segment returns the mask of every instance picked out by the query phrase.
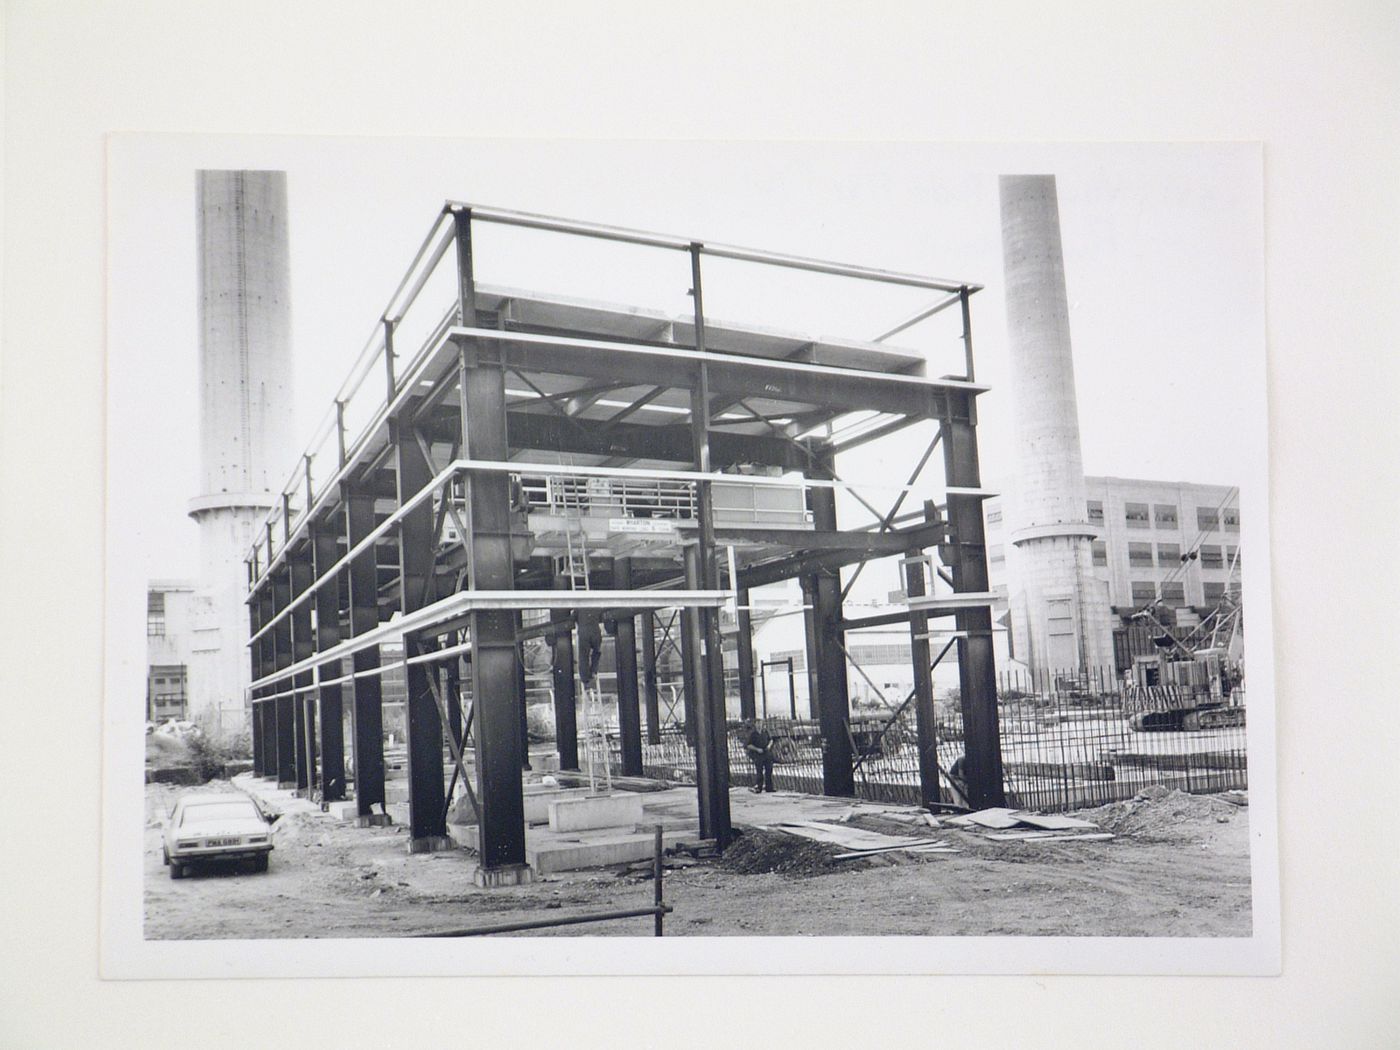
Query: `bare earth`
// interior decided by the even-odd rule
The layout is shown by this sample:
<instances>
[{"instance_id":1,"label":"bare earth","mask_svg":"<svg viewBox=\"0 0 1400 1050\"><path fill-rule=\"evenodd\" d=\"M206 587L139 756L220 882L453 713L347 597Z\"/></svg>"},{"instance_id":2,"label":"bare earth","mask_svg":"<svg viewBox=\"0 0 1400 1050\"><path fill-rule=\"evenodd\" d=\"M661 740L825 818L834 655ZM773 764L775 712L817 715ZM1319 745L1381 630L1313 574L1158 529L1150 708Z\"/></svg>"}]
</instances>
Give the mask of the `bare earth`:
<instances>
[{"instance_id":1,"label":"bare earth","mask_svg":"<svg viewBox=\"0 0 1400 1050\"><path fill-rule=\"evenodd\" d=\"M1109 841L1079 843L992 842L972 833L949 829L934 833L964 852L947 856L894 855L823 864L816 875L742 874L712 860L666 872L666 935L873 935L1248 936L1251 931L1247 809L1218 799L1156 789L1157 795L1080 813L1118 836ZM482 891L473 886L474 857L464 851L409 855L402 827L360 829L317 814L290 813L276 824L276 848L266 875L210 868L174 882L161 862L159 821L180 790L153 784L148 789L145 840L145 934L148 939L329 938L397 936L557 915L648 906L653 898L651 881L613 869L547 875L528 886ZM651 935L650 917L538 931L537 936Z\"/></svg>"}]
</instances>

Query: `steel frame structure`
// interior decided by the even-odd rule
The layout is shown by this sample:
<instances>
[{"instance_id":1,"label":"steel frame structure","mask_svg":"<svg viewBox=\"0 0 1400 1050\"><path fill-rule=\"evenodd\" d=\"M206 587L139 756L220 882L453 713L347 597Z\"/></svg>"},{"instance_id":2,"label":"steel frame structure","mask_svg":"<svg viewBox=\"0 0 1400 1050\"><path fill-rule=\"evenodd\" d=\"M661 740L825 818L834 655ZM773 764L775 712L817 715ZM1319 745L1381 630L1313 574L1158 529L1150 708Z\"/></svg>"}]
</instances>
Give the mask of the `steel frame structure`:
<instances>
[{"instance_id":1,"label":"steel frame structure","mask_svg":"<svg viewBox=\"0 0 1400 1050\"><path fill-rule=\"evenodd\" d=\"M902 557L909 596L907 613L916 667L914 696L926 802L939 800L927 620L955 617L971 801L986 806L1003 801L976 432L976 411L969 298L980 286L449 201L429 232L247 558L254 772L328 801L344 798L350 780L362 823L385 801L380 680L385 642L403 642L411 849L435 849L446 834L445 741L453 758L452 778L468 773L462 748L474 744L476 779L466 787L479 813L481 869L487 885L514 880L526 865L521 774L527 763L521 643L542 633L551 640L560 767L578 768L572 632L579 610L601 610L618 647L617 684L623 773L641 773L643 708L648 741L659 740L655 612L679 609L687 732L695 742L701 835L725 846L730 836L728 751L719 612L727 604L737 612L741 713L755 715L749 589L797 577L805 597L810 678L822 732L824 793L851 796L855 791L844 632L864 625L843 616L841 569L878 558ZM881 341L951 306L960 307L966 370L961 378L930 378L918 353L796 339L775 349L770 333L707 324L701 277L707 256L937 291L938 301L880 336ZM693 315L643 334L615 328L606 311L478 286L471 234L484 221L671 250L688 255ZM652 483L685 489L681 520L651 521L658 535L638 538L631 510L616 520L580 589L567 589L555 524L523 496L524 480L590 493ZM887 513L876 509L836 474L840 453L925 419L937 423L937 435ZM455 300L403 365L395 336L440 264L455 268ZM730 521L714 499L762 491L801 491L801 522ZM900 518L902 501L938 445L943 451L947 501ZM362 431L353 433L346 416L378 364L386 385ZM874 526L842 530L836 514L836 492L849 491L876 516ZM347 776L343 727L344 686L351 685L353 779ZM923 574L930 564L950 593L930 593ZM524 610L546 610L549 623L523 628ZM629 397L621 410L599 404L611 393ZM662 423L646 409L672 402ZM833 425L866 412L858 426Z\"/></svg>"}]
</instances>

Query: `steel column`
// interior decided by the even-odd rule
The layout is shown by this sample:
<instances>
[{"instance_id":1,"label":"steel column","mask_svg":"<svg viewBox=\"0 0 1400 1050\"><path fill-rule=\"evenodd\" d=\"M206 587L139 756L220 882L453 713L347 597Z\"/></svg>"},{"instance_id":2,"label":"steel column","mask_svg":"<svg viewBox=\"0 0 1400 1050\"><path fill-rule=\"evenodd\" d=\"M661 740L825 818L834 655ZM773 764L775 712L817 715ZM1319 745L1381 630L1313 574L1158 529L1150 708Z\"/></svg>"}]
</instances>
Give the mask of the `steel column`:
<instances>
[{"instance_id":1,"label":"steel column","mask_svg":"<svg viewBox=\"0 0 1400 1050\"><path fill-rule=\"evenodd\" d=\"M276 774L279 787L295 787L297 770L294 698L289 694L275 699L276 743ZM284 617L270 633L273 640L273 666L276 671L289 667L293 661L290 617ZM273 575L270 581L274 614L281 613L290 603L290 576L285 566L280 572ZM281 679L275 684L278 692L287 692L292 684L290 679Z\"/></svg>"},{"instance_id":2,"label":"steel column","mask_svg":"<svg viewBox=\"0 0 1400 1050\"><path fill-rule=\"evenodd\" d=\"M315 782L314 749L311 724L307 721L306 693L298 692L294 698L294 733L296 748L296 791L303 797L309 797ZM290 613L293 660L299 662L315 654L315 641L312 634L311 602L303 602ZM310 588L313 578L312 552L309 546L301 550L289 552L287 560L290 582L290 597L295 600ZM294 678L294 686L300 690L313 685L313 672L304 672Z\"/></svg>"},{"instance_id":3,"label":"steel column","mask_svg":"<svg viewBox=\"0 0 1400 1050\"><path fill-rule=\"evenodd\" d=\"M528 693L523 642L518 641L515 647L517 686L517 694L519 698L519 714L521 738L523 745L521 766L522 770L532 770L529 756L528 713ZM512 616L512 626L518 640L523 630L523 613L517 609Z\"/></svg>"},{"instance_id":4,"label":"steel column","mask_svg":"<svg viewBox=\"0 0 1400 1050\"><path fill-rule=\"evenodd\" d=\"M916 724L921 804L927 806L941 801L937 756L936 715L933 691L930 645L928 639L928 616L914 609L909 615L915 720ZM906 593L912 599L926 594L923 564L917 561L906 563ZM936 508L930 503L925 503L925 515L931 519L937 516ZM922 550L914 549L909 552L911 557L922 555Z\"/></svg>"},{"instance_id":5,"label":"steel column","mask_svg":"<svg viewBox=\"0 0 1400 1050\"><path fill-rule=\"evenodd\" d=\"M264 775L265 757L262 729L261 710L262 706L257 699L257 690L250 694L249 702L254 775L260 777ZM256 642L249 646L249 656L251 676L250 680L255 681L262 677L264 673L261 664L261 644ZM259 593L254 593L248 604L250 628L250 637L257 634L260 627L260 613L261 605Z\"/></svg>"},{"instance_id":6,"label":"steel column","mask_svg":"<svg viewBox=\"0 0 1400 1050\"><path fill-rule=\"evenodd\" d=\"M641 776L643 769L641 738L641 717L639 701L634 616L616 616L614 634L614 654L622 776ZM630 590L632 585L631 562L630 558L617 558L614 562L613 586L619 590Z\"/></svg>"},{"instance_id":7,"label":"steel column","mask_svg":"<svg viewBox=\"0 0 1400 1050\"><path fill-rule=\"evenodd\" d=\"M560 768L564 770L579 770L574 654L570 613L562 610L552 610L551 622L556 625L553 633L548 636L552 647L552 673L556 744Z\"/></svg>"},{"instance_id":8,"label":"steel column","mask_svg":"<svg viewBox=\"0 0 1400 1050\"><path fill-rule=\"evenodd\" d=\"M744 719L755 719L756 713L754 678L754 661L751 613L749 608L750 594L749 588L741 588L737 590L736 637L740 707L740 716Z\"/></svg>"},{"instance_id":9,"label":"steel column","mask_svg":"<svg viewBox=\"0 0 1400 1050\"><path fill-rule=\"evenodd\" d=\"M446 836L445 805L444 728L428 679L437 670L433 665L419 662L406 666L406 741L409 796L410 852L425 852L441 846ZM430 601L434 567L432 502L426 500L401 518L398 531L400 609L405 615L423 607ZM390 423L390 435L395 451L398 504L400 508L432 481L433 472L405 419ZM412 634L404 636L405 656L410 659L438 647L429 635Z\"/></svg>"},{"instance_id":10,"label":"steel column","mask_svg":"<svg viewBox=\"0 0 1400 1050\"><path fill-rule=\"evenodd\" d=\"M653 744L660 744L660 726L659 695L656 660L656 645L655 614L653 610L645 610L641 615L641 640L643 679L643 694L645 710L647 742Z\"/></svg>"},{"instance_id":11,"label":"steel column","mask_svg":"<svg viewBox=\"0 0 1400 1050\"><path fill-rule=\"evenodd\" d=\"M850 714L846 663L843 651L840 625L842 617L840 570L823 570L806 577L804 590L809 596L810 612L808 619L809 684L814 690L813 705L820 724L823 741L823 792L831 796L852 796L855 792L853 757L849 727ZM814 488L807 492L816 530L836 530L835 494L832 489ZM830 460L824 465L830 473Z\"/></svg>"},{"instance_id":12,"label":"steel column","mask_svg":"<svg viewBox=\"0 0 1400 1050\"><path fill-rule=\"evenodd\" d=\"M368 822L373 815L372 806L385 803L381 677L377 673L355 678L353 690L354 766L356 811L361 823ZM379 626L376 555L375 544L351 560L349 568L350 624L352 636L365 633ZM375 498L370 492L351 490L345 494L347 540L350 549L362 541L375 529ZM379 646L370 646L353 653L352 664L354 672L376 672L380 666Z\"/></svg>"},{"instance_id":13,"label":"steel column","mask_svg":"<svg viewBox=\"0 0 1400 1050\"><path fill-rule=\"evenodd\" d=\"M309 529L315 577L322 582L316 594L315 644L318 651L324 651L339 643L342 637L340 617L341 577L324 581L327 570L339 557L336 530L330 522L313 522ZM335 684L318 686L322 801L342 801L346 797L345 783L342 685ZM335 679L341 676L342 662L334 661L319 668L321 679Z\"/></svg>"},{"instance_id":14,"label":"steel column","mask_svg":"<svg viewBox=\"0 0 1400 1050\"><path fill-rule=\"evenodd\" d=\"M1005 805L1004 777L1000 745L990 608L980 607L956 612L956 628L964 634L957 641L969 803L975 808L997 807ZM943 549L943 562L949 566L956 591L979 592L989 590L982 506L980 496L949 494L947 510L950 541ZM953 417L942 421L946 484L951 488L981 488L973 399L969 394L953 399Z\"/></svg>"},{"instance_id":15,"label":"steel column","mask_svg":"<svg viewBox=\"0 0 1400 1050\"><path fill-rule=\"evenodd\" d=\"M469 617L472 652L474 732L477 743L477 775L480 804L480 858L485 882L525 866L525 832L521 769L527 752L520 714L525 699L520 693L515 619L509 610L473 611ZM473 589L512 590L515 576L512 550L510 483L506 474L483 471L467 473L467 545L470 585ZM465 340L460 349L461 447L468 458L505 461L510 455L506 430L506 384L498 343L485 347L475 340ZM458 302L463 325L477 324L470 210L454 212L458 271Z\"/></svg>"}]
</instances>

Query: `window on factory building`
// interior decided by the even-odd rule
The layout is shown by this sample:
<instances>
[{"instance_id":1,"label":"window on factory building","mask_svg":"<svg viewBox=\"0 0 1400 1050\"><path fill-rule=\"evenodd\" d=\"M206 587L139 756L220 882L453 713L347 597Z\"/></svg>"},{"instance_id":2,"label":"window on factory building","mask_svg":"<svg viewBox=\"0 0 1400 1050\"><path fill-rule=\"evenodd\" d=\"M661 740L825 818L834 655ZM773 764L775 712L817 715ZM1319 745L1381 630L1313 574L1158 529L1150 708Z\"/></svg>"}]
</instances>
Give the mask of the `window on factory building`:
<instances>
[{"instance_id":1,"label":"window on factory building","mask_svg":"<svg viewBox=\"0 0 1400 1050\"><path fill-rule=\"evenodd\" d=\"M1157 563L1160 568L1171 568L1179 565L1181 558L1180 544L1170 543L1158 543L1157 548Z\"/></svg>"},{"instance_id":2,"label":"window on factory building","mask_svg":"<svg viewBox=\"0 0 1400 1050\"><path fill-rule=\"evenodd\" d=\"M1000 544L994 544L987 547L987 552L989 564L1003 564L1005 561L1004 546Z\"/></svg>"},{"instance_id":3,"label":"window on factory building","mask_svg":"<svg viewBox=\"0 0 1400 1050\"><path fill-rule=\"evenodd\" d=\"M1102 501L1091 500L1087 502L1088 521L1093 524L1104 524L1104 505Z\"/></svg>"},{"instance_id":4,"label":"window on factory building","mask_svg":"<svg viewBox=\"0 0 1400 1050\"><path fill-rule=\"evenodd\" d=\"M187 698L187 680L185 665L155 665L148 669L148 692L149 714L153 721L183 715Z\"/></svg>"},{"instance_id":5,"label":"window on factory building","mask_svg":"<svg viewBox=\"0 0 1400 1050\"><path fill-rule=\"evenodd\" d=\"M999 506L989 505L986 509L986 522L989 526L1001 523L1002 519L1002 512Z\"/></svg>"},{"instance_id":6,"label":"window on factory building","mask_svg":"<svg viewBox=\"0 0 1400 1050\"><path fill-rule=\"evenodd\" d=\"M1154 601L1156 597L1156 588L1154 582L1134 581L1130 584L1133 604L1142 604Z\"/></svg>"},{"instance_id":7,"label":"window on factory building","mask_svg":"<svg viewBox=\"0 0 1400 1050\"><path fill-rule=\"evenodd\" d=\"M1203 531L1214 531L1220 527L1220 517L1218 511L1213 508L1197 508L1197 524L1199 529Z\"/></svg>"},{"instance_id":8,"label":"window on factory building","mask_svg":"<svg viewBox=\"0 0 1400 1050\"><path fill-rule=\"evenodd\" d=\"M1150 509L1147 503L1125 503L1125 520L1128 528L1148 528L1150 524Z\"/></svg>"},{"instance_id":9,"label":"window on factory building","mask_svg":"<svg viewBox=\"0 0 1400 1050\"><path fill-rule=\"evenodd\" d=\"M1174 607L1182 607L1186 605L1184 583L1176 581L1174 582L1163 582L1162 587L1162 599Z\"/></svg>"},{"instance_id":10,"label":"window on factory building","mask_svg":"<svg viewBox=\"0 0 1400 1050\"><path fill-rule=\"evenodd\" d=\"M1242 564L1242 555L1238 552L1238 548L1233 546L1226 547L1226 558L1227 564L1232 564L1237 567Z\"/></svg>"},{"instance_id":11,"label":"window on factory building","mask_svg":"<svg viewBox=\"0 0 1400 1050\"><path fill-rule=\"evenodd\" d=\"M1128 547L1129 566L1142 567L1153 567L1153 549L1151 543L1129 542Z\"/></svg>"},{"instance_id":12,"label":"window on factory building","mask_svg":"<svg viewBox=\"0 0 1400 1050\"><path fill-rule=\"evenodd\" d=\"M1240 527L1240 520L1238 508L1225 508L1221 514L1221 518L1223 526L1226 530L1233 531L1238 531Z\"/></svg>"},{"instance_id":13,"label":"window on factory building","mask_svg":"<svg viewBox=\"0 0 1400 1050\"><path fill-rule=\"evenodd\" d=\"M1205 581L1203 585L1204 602L1208 605L1213 605L1218 603L1223 599L1225 591L1225 586L1223 582L1215 581Z\"/></svg>"},{"instance_id":14,"label":"window on factory building","mask_svg":"<svg viewBox=\"0 0 1400 1050\"><path fill-rule=\"evenodd\" d=\"M1221 547L1217 545L1203 545L1198 550L1200 563L1203 568L1212 569L1218 569L1223 567L1222 552Z\"/></svg>"},{"instance_id":15,"label":"window on factory building","mask_svg":"<svg viewBox=\"0 0 1400 1050\"><path fill-rule=\"evenodd\" d=\"M148 596L147 631L148 637L159 637L165 635L165 593L156 591L149 591Z\"/></svg>"},{"instance_id":16,"label":"window on factory building","mask_svg":"<svg viewBox=\"0 0 1400 1050\"><path fill-rule=\"evenodd\" d=\"M1093 565L1098 566L1107 566L1108 562L1107 555L1107 546L1105 541L1092 541L1092 553Z\"/></svg>"},{"instance_id":17,"label":"window on factory building","mask_svg":"<svg viewBox=\"0 0 1400 1050\"><path fill-rule=\"evenodd\" d=\"M1157 527L1162 528L1175 529L1179 525L1177 508L1173 505L1155 504L1154 509L1154 519Z\"/></svg>"}]
</instances>

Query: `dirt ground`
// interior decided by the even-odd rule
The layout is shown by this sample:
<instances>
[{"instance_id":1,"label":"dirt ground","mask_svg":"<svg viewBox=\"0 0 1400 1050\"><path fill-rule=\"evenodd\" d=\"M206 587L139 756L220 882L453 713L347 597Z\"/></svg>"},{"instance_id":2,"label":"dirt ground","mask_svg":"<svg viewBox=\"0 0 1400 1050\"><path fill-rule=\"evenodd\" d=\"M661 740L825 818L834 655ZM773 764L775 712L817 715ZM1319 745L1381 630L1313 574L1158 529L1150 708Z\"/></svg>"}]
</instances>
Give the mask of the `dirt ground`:
<instances>
[{"instance_id":1,"label":"dirt ground","mask_svg":"<svg viewBox=\"0 0 1400 1050\"><path fill-rule=\"evenodd\" d=\"M1079 813L1116 835L1112 840L1091 842L993 842L971 832L948 829L934 833L963 852L955 855L903 855L832 862L828 848L778 832L753 832L722 861L701 861L666 872L666 935L873 935L1248 936L1251 930L1247 807L1211 797L1150 788L1135 799ZM275 824L275 848L267 874L209 868L174 882L161 862L160 820L184 789L152 784L148 787L145 841L145 937L152 939L392 937L545 916L650 906L653 884L637 873L613 869L546 875L528 886L482 891L473 885L474 857L465 851L409 855L402 827L360 829L317 814L290 813ZM652 920L643 918L541 930L534 936L650 935Z\"/></svg>"}]
</instances>

